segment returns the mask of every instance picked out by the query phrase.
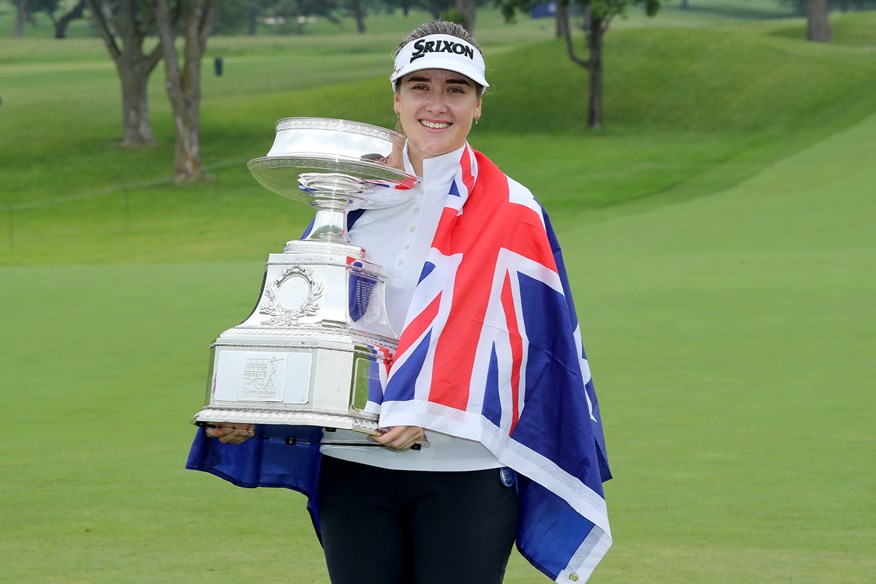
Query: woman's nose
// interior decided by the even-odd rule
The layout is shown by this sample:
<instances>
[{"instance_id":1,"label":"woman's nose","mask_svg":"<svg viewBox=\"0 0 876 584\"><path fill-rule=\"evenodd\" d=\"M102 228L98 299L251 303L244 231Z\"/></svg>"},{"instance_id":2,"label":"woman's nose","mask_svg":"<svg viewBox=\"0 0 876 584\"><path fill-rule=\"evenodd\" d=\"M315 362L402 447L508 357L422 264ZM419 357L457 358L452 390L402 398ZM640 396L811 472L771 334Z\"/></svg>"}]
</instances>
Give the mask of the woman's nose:
<instances>
[{"instance_id":1,"label":"woman's nose","mask_svg":"<svg viewBox=\"0 0 876 584\"><path fill-rule=\"evenodd\" d=\"M428 105L431 109L439 111L443 111L446 107L446 102L443 94L439 92L431 93Z\"/></svg>"}]
</instances>

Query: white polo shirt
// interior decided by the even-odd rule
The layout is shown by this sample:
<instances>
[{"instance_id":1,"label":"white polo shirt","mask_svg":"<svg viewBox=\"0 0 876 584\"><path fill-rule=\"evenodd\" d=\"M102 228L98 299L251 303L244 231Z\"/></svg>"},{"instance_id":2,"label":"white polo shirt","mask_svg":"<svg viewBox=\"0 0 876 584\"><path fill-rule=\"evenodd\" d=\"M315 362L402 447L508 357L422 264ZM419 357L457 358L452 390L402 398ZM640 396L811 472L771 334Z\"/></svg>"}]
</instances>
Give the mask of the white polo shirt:
<instances>
[{"instance_id":1,"label":"white polo shirt","mask_svg":"<svg viewBox=\"0 0 876 584\"><path fill-rule=\"evenodd\" d=\"M385 267L387 271L386 296L387 315L392 326L398 334L402 330L411 300L437 228L453 178L457 170L463 148L423 161L422 185L408 202L393 207L366 211L355 223L349 233L351 242L366 250L369 260ZM350 461L399 470L464 471L497 468L501 466L489 451L479 443L427 430L429 446L417 451L399 452L386 448L326 445L321 446L322 454ZM333 441L348 439L361 440L364 436L358 432L338 430L325 436ZM407 172L414 174L405 146L404 161Z\"/></svg>"}]
</instances>

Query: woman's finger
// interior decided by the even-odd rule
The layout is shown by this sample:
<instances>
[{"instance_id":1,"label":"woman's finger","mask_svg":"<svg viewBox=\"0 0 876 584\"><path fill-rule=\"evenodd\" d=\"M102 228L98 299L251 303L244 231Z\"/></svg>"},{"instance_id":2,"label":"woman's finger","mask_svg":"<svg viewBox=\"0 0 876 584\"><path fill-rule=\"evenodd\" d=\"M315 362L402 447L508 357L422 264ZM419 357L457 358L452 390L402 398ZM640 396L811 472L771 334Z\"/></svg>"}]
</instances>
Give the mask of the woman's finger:
<instances>
[{"instance_id":1,"label":"woman's finger","mask_svg":"<svg viewBox=\"0 0 876 584\"><path fill-rule=\"evenodd\" d=\"M235 444L239 444L244 442L254 435L254 426L250 424L236 425L229 423L219 423L215 425L211 425L206 428L206 436L218 438L221 443Z\"/></svg>"},{"instance_id":2,"label":"woman's finger","mask_svg":"<svg viewBox=\"0 0 876 584\"><path fill-rule=\"evenodd\" d=\"M380 437L373 438L378 442L389 448L400 450L407 450L424 437L424 431L421 427L407 426L398 426L392 428Z\"/></svg>"}]
</instances>

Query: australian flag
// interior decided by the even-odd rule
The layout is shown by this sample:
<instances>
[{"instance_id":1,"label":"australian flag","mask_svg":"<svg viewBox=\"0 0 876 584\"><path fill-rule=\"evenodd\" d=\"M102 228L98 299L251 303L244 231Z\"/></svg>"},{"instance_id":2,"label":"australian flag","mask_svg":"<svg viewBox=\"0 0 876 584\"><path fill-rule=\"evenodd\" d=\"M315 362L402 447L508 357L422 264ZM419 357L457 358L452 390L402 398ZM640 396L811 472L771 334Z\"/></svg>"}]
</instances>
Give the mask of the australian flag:
<instances>
[{"instance_id":1,"label":"australian flag","mask_svg":"<svg viewBox=\"0 0 876 584\"><path fill-rule=\"evenodd\" d=\"M380 411L380 426L413 425L482 442L501 462L517 472L520 507L517 548L533 565L558 583L585 582L612 543L602 485L611 476L608 468L600 414L560 249L546 214L527 189L504 175L491 161L466 145L407 317L394 360L389 370L374 363L381 387L369 392L368 411ZM317 533L319 528L316 482L319 472L318 434L302 438L312 446L290 448L281 441L253 439L237 447L206 438L201 428L190 451L187 468L209 472L244 487L286 487L305 493ZM268 426L259 432L265 434L279 430ZM353 222L362 212L350 213ZM319 431L301 426L298 431Z\"/></svg>"},{"instance_id":2,"label":"australian flag","mask_svg":"<svg viewBox=\"0 0 876 584\"><path fill-rule=\"evenodd\" d=\"M506 176L488 159L466 145L427 260L415 292L384 393L380 422L382 426L414 425L481 442L520 477L520 521L517 540L519 550L533 565L558 582L585 581L612 543L602 485L609 477L600 413L560 250L546 214L527 189Z\"/></svg>"}]
</instances>

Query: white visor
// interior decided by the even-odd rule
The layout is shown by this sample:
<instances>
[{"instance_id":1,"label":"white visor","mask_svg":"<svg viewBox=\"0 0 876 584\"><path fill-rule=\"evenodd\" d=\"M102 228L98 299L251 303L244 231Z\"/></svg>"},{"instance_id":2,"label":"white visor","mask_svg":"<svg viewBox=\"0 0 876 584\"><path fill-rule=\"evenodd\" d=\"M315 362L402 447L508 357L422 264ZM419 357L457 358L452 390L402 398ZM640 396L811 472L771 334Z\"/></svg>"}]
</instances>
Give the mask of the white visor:
<instances>
[{"instance_id":1,"label":"white visor","mask_svg":"<svg viewBox=\"0 0 876 584\"><path fill-rule=\"evenodd\" d=\"M466 76L476 83L484 87L490 87L485 78L485 65L483 57L479 50L469 43L455 36L440 34L434 34L413 41L404 46L397 55L393 72L390 77L390 82L394 85L397 80L411 72L427 69L441 69L456 72Z\"/></svg>"}]
</instances>

